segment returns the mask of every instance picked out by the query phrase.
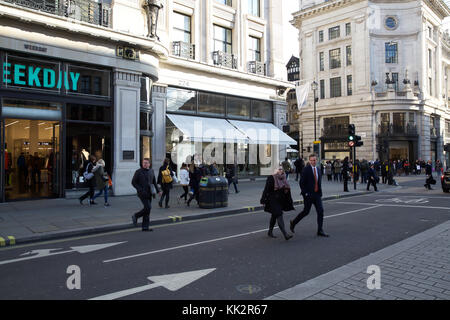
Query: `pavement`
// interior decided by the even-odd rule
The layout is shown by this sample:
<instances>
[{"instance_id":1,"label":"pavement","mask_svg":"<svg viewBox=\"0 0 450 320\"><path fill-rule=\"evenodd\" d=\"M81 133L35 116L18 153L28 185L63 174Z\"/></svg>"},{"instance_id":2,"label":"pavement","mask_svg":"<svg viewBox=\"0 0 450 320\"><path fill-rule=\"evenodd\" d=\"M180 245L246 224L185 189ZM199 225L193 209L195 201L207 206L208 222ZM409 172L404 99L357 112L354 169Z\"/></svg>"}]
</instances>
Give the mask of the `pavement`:
<instances>
[{"instance_id":1,"label":"pavement","mask_svg":"<svg viewBox=\"0 0 450 320\"><path fill-rule=\"evenodd\" d=\"M410 177L397 179L401 187L388 187L382 192L355 195L347 198L335 198L324 202L324 229L330 238L316 237L316 215L314 211L296 226L293 238L286 242L276 226L275 239L266 236L270 215L262 211L249 211L239 214L215 216L209 218L156 225L153 232L143 232L135 228L0 248L0 272L8 276L0 277L1 299L87 299L186 300L186 306L193 300L219 300L354 299L419 299L448 300L450 296L449 262L450 196L438 189L427 191L423 188L423 180ZM366 270L379 266L380 276L380 289L368 289L367 284L371 276ZM295 211L285 212L284 217L286 227L303 206L298 204ZM78 279L79 287L74 287Z\"/></svg>"},{"instance_id":2,"label":"pavement","mask_svg":"<svg viewBox=\"0 0 450 320\"><path fill-rule=\"evenodd\" d=\"M142 209L141 201L135 196L109 197L110 207L103 207L103 196L96 199L98 205L92 206L86 205L80 205L77 199L46 199L40 200L0 203L0 245L11 245L88 234L133 228L131 221L131 214ZM195 201L188 207L176 197L183 193L181 187L177 186L171 190L170 209L158 208L157 200L152 202L151 225L155 225L232 214L261 210L262 208L259 201L266 179L259 179L255 181L240 181L238 188L240 192L236 194L232 185L227 208L202 209L197 206ZM337 182L328 182L326 177L322 183L324 200L357 195L366 192L366 185L358 184L356 192L353 188L353 184L349 184L349 192L344 193L342 184ZM289 180L292 188L292 196L296 204L302 203L298 182L291 176ZM379 184L379 190L384 191L395 189L395 187Z\"/></svg>"}]
</instances>

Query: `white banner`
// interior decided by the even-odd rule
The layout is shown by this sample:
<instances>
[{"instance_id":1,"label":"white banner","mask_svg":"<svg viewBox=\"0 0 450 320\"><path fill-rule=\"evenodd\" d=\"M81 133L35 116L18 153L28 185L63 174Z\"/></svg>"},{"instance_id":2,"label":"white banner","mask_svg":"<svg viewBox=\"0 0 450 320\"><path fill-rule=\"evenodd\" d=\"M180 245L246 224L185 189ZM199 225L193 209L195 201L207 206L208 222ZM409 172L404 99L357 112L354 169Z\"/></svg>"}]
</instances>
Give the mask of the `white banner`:
<instances>
[{"instance_id":1,"label":"white banner","mask_svg":"<svg viewBox=\"0 0 450 320\"><path fill-rule=\"evenodd\" d=\"M296 86L296 93L298 110L299 110L306 105L307 100L311 86L311 84L310 82L306 82L306 83L302 85Z\"/></svg>"}]
</instances>

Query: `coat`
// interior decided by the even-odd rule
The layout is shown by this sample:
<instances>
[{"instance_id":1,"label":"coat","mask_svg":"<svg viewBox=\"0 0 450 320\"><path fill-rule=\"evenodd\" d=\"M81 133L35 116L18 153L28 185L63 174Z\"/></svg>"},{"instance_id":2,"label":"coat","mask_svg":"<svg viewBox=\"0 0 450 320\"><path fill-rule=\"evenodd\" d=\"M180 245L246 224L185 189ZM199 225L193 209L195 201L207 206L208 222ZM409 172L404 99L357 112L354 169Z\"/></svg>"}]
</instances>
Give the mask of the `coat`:
<instances>
[{"instance_id":1,"label":"coat","mask_svg":"<svg viewBox=\"0 0 450 320\"><path fill-rule=\"evenodd\" d=\"M104 168L104 161L103 164L98 162L97 162L96 166L92 170L94 174L95 183L97 190L103 190L107 185L109 180L105 181L104 178L103 178L106 172Z\"/></svg>"},{"instance_id":2,"label":"coat","mask_svg":"<svg viewBox=\"0 0 450 320\"><path fill-rule=\"evenodd\" d=\"M139 197L147 199L151 199L152 194L150 184L153 184L157 193L161 191L160 190L156 182L155 175L153 169L148 169L141 168L136 171L133 177L132 182L133 187L137 190L137 193Z\"/></svg>"},{"instance_id":3,"label":"coat","mask_svg":"<svg viewBox=\"0 0 450 320\"><path fill-rule=\"evenodd\" d=\"M314 191L315 184L315 180L312 166L311 165L307 165L303 170L300 181L301 193L304 197L305 196L312 194ZM320 197L322 197L321 180L322 175L320 169L316 167L316 170L318 178L318 193Z\"/></svg>"},{"instance_id":4,"label":"coat","mask_svg":"<svg viewBox=\"0 0 450 320\"><path fill-rule=\"evenodd\" d=\"M280 190L275 190L275 180L272 175L267 178L265 187L261 198L260 203L264 205L264 211L268 212L276 216L280 216L284 211L289 211L294 210L293 202L290 190L289 188L285 193L284 189Z\"/></svg>"},{"instance_id":5,"label":"coat","mask_svg":"<svg viewBox=\"0 0 450 320\"><path fill-rule=\"evenodd\" d=\"M162 171L167 170L165 169L169 168L170 174L173 180L174 175L174 173L171 168L170 165L164 164L160 167L157 182L157 183L161 185L164 190L164 188L171 189L173 185L173 181L169 183L163 183L162 180Z\"/></svg>"}]
</instances>

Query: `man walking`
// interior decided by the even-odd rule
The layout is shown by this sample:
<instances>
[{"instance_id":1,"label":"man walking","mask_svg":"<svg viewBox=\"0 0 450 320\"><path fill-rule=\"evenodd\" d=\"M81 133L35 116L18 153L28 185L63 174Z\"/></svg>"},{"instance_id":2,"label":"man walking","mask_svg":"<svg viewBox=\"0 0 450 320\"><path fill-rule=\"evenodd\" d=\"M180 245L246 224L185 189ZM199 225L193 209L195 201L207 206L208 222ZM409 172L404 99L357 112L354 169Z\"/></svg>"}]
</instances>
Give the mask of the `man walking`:
<instances>
[{"instance_id":1,"label":"man walking","mask_svg":"<svg viewBox=\"0 0 450 320\"><path fill-rule=\"evenodd\" d=\"M431 185L431 181L433 180L432 171L432 164L431 160L428 160L428 162L425 167L425 172L427 179L426 177L426 182L424 185L428 190L432 190Z\"/></svg>"},{"instance_id":2,"label":"man walking","mask_svg":"<svg viewBox=\"0 0 450 320\"><path fill-rule=\"evenodd\" d=\"M138 169L135 173L133 177L132 182L133 187L137 190L137 194L139 198L144 206L142 210L132 215L132 220L134 225L137 226L137 220L141 217L143 218L142 227L142 231L154 231L149 228L152 195L157 193L161 196L161 191L160 191L156 182L154 171L150 167L150 161L148 158L144 158L142 164L142 168ZM156 189L152 193L152 186Z\"/></svg>"},{"instance_id":3,"label":"man walking","mask_svg":"<svg viewBox=\"0 0 450 320\"><path fill-rule=\"evenodd\" d=\"M344 182L344 192L349 192L348 188L349 172L349 166L348 157L345 157L345 158L342 164L342 174Z\"/></svg>"},{"instance_id":4,"label":"man walking","mask_svg":"<svg viewBox=\"0 0 450 320\"><path fill-rule=\"evenodd\" d=\"M376 172L373 164L371 164L368 173L368 177L367 190L368 192L371 184L373 185L375 191L378 191L376 186L378 177L376 176Z\"/></svg>"},{"instance_id":5,"label":"man walking","mask_svg":"<svg viewBox=\"0 0 450 320\"><path fill-rule=\"evenodd\" d=\"M302 173L300 183L301 191L304 201L304 207L303 211L299 213L295 219L290 221L290 230L294 233L295 225L308 215L311 209L312 205L314 205L316 209L317 215L317 219L318 227L317 236L325 237L329 237L329 235L325 234L323 230L323 213L324 211L322 203L321 174L316 165L317 160L316 156L313 154L309 156L309 164L304 169Z\"/></svg>"},{"instance_id":6,"label":"man walking","mask_svg":"<svg viewBox=\"0 0 450 320\"><path fill-rule=\"evenodd\" d=\"M299 175L301 176L301 173L304 167L304 160L299 157L294 163L294 164L296 171L296 177L295 181L298 181Z\"/></svg>"}]
</instances>

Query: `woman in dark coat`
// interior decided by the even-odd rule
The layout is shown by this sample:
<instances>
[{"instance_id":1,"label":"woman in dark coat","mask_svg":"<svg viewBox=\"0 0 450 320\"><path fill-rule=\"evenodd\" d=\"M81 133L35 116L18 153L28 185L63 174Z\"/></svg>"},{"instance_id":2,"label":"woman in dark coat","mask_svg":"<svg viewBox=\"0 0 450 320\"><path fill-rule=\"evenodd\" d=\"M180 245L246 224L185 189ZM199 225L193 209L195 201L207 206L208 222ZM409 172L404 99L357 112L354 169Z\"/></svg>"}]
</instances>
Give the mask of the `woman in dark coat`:
<instances>
[{"instance_id":1,"label":"woman in dark coat","mask_svg":"<svg viewBox=\"0 0 450 320\"><path fill-rule=\"evenodd\" d=\"M286 176L282 167L280 165L275 174L268 177L266 183L260 203L264 205L264 210L272 214L269 227L268 236L274 238L273 231L276 221L278 225L286 240L288 240L293 237L286 232L283 216L283 211L287 211L294 210L292 196L291 198L290 187L286 179Z\"/></svg>"}]
</instances>

